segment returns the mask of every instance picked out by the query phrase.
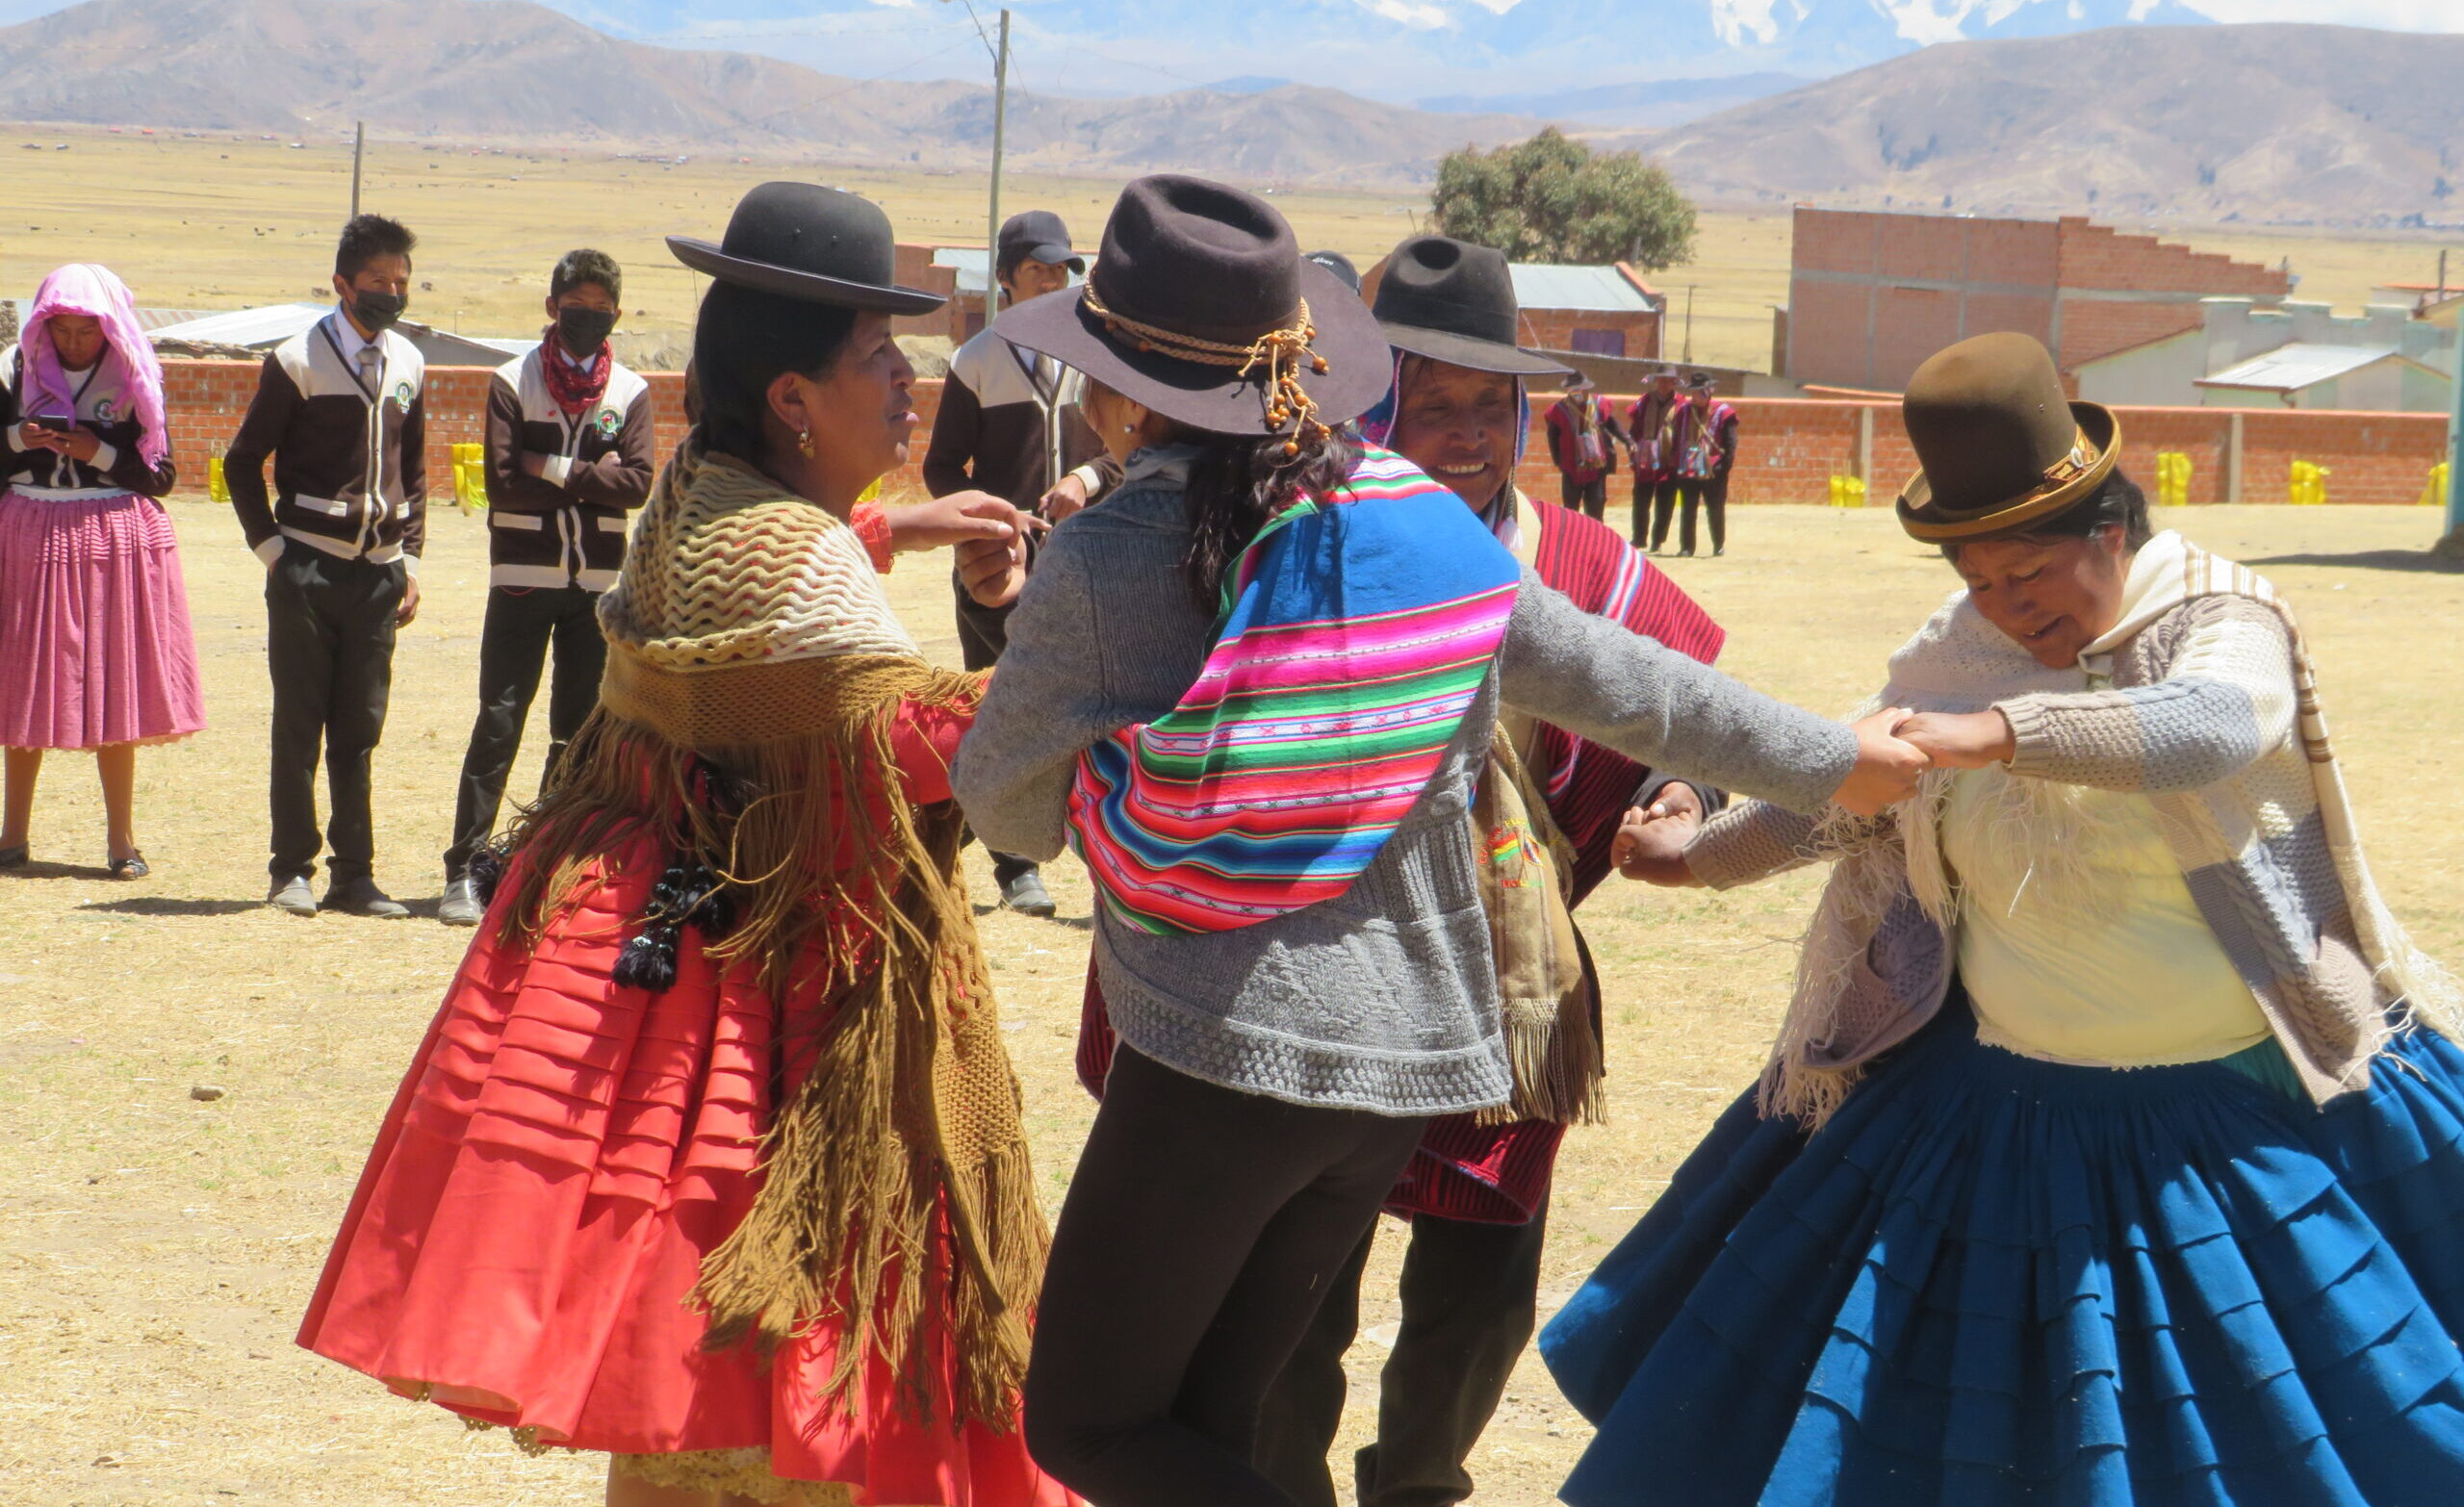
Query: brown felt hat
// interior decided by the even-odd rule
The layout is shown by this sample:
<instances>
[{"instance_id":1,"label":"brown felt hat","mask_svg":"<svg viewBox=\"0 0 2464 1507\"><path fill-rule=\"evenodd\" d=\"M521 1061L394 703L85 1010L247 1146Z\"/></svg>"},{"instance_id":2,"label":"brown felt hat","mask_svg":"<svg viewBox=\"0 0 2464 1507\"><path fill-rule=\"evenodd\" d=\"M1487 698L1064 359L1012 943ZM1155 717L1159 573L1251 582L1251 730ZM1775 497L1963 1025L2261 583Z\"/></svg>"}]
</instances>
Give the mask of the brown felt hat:
<instances>
[{"instance_id":1,"label":"brown felt hat","mask_svg":"<svg viewBox=\"0 0 2464 1507\"><path fill-rule=\"evenodd\" d=\"M1154 175L1131 182L1112 212L1087 285L1017 304L998 317L991 328L1014 345L1052 357L1146 408L1197 429L1227 435L1280 433L1295 425L1304 396L1319 421L1332 426L1356 417L1381 398L1392 377L1392 355L1368 309L1332 270L1302 257L1286 219L1264 200L1235 188L1183 175Z\"/></svg>"},{"instance_id":2,"label":"brown felt hat","mask_svg":"<svg viewBox=\"0 0 2464 1507\"><path fill-rule=\"evenodd\" d=\"M1928 543L1954 543L2020 530L2093 497L2115 469L2120 439L2118 419L2103 405L2067 399L2052 356L2040 343L2022 333L1995 333L1964 340L1930 357L1911 378L1903 398L1903 421L1921 468L1897 499L1898 516L1909 535Z\"/></svg>"}]
</instances>

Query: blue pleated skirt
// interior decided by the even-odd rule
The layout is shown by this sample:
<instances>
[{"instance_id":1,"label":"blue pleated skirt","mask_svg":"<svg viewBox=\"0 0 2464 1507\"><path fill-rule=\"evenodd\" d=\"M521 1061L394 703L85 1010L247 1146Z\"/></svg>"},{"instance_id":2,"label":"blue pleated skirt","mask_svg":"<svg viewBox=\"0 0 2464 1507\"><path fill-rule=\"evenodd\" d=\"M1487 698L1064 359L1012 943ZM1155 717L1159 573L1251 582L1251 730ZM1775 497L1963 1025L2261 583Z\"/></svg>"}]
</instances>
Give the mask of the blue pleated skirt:
<instances>
[{"instance_id":1,"label":"blue pleated skirt","mask_svg":"<svg viewBox=\"0 0 2464 1507\"><path fill-rule=\"evenodd\" d=\"M2448 1507L2464 1494L2464 1051L2429 1032L2412 1032L2374 1069L2372 1087L2319 1109L2237 1061L2123 1071L2048 1064L1981 1044L1957 995L1940 1019L1859 1087L1819 1134L1756 1117L1750 1096L1730 1108L1648 1214L1548 1327L1540 1346L1559 1384L1599 1431L1561 1494L1578 1507Z\"/></svg>"}]
</instances>

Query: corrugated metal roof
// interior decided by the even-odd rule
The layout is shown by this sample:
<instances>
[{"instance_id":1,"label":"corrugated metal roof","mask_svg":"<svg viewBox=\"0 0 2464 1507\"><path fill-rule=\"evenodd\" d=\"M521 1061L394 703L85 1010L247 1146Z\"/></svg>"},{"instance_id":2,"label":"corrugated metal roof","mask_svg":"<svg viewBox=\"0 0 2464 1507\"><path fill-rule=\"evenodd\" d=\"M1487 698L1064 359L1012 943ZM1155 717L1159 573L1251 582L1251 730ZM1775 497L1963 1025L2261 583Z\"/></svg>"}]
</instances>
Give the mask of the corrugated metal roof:
<instances>
[{"instance_id":1,"label":"corrugated metal roof","mask_svg":"<svg viewBox=\"0 0 2464 1507\"><path fill-rule=\"evenodd\" d=\"M1518 303L1525 309L1577 310L1604 312L1649 312L1656 304L1613 266L1575 266L1513 264L1510 268Z\"/></svg>"},{"instance_id":2,"label":"corrugated metal roof","mask_svg":"<svg viewBox=\"0 0 2464 1507\"><path fill-rule=\"evenodd\" d=\"M149 330L149 335L156 340L253 347L270 347L310 327L333 308L330 302L292 302L220 313Z\"/></svg>"},{"instance_id":3,"label":"corrugated metal roof","mask_svg":"<svg viewBox=\"0 0 2464 1507\"><path fill-rule=\"evenodd\" d=\"M2194 385L2251 389L2281 392L2297 392L2400 353L2394 346L2360 346L2296 342L2287 345L2195 381Z\"/></svg>"}]
</instances>

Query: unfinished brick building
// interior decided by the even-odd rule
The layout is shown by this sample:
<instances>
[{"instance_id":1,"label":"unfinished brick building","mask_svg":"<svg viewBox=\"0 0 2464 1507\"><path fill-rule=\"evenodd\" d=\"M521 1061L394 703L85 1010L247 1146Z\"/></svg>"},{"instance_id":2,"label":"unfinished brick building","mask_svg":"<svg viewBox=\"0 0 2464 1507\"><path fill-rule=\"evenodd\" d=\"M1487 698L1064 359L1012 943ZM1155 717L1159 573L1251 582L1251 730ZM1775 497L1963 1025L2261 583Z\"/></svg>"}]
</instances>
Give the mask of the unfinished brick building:
<instances>
[{"instance_id":1,"label":"unfinished brick building","mask_svg":"<svg viewBox=\"0 0 2464 1507\"><path fill-rule=\"evenodd\" d=\"M1896 392L1928 355L1963 338L1996 331L2019 331L2043 340L2066 374L2083 362L2201 325L2200 298L2227 294L2279 302L2292 289L2286 272L2114 230L2075 216L2049 221L1797 208L1794 217L1790 299L1784 349L1774 353L1779 373L1807 384Z\"/></svg>"}]
</instances>

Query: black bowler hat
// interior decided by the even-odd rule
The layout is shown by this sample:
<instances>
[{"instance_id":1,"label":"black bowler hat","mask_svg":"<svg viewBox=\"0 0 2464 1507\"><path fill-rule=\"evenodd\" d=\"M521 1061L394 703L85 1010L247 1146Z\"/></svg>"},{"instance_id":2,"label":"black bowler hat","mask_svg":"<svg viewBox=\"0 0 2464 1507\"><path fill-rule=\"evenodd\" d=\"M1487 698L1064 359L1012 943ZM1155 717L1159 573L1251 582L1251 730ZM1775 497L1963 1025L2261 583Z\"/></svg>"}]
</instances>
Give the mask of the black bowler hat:
<instances>
[{"instance_id":1,"label":"black bowler hat","mask_svg":"<svg viewBox=\"0 0 2464 1507\"><path fill-rule=\"evenodd\" d=\"M1085 286L1014 306L991 326L1013 345L1052 357L1156 413L1202 430L1228 435L1281 433L1296 417L1277 379L1296 385L1327 426L1357 417L1383 396L1391 376L1391 355L1365 306L1327 269L1302 258L1290 226L1270 204L1240 190L1185 175L1154 175L1126 187L1106 224L1101 248Z\"/></svg>"},{"instance_id":2,"label":"black bowler hat","mask_svg":"<svg viewBox=\"0 0 2464 1507\"><path fill-rule=\"evenodd\" d=\"M1306 253L1306 259L1331 272L1356 294L1362 286L1362 276L1353 263L1341 252L1328 249Z\"/></svg>"},{"instance_id":3,"label":"black bowler hat","mask_svg":"<svg viewBox=\"0 0 2464 1507\"><path fill-rule=\"evenodd\" d=\"M1501 251L1432 234L1406 239L1388 258L1373 310L1393 348L1471 370L1522 376L1558 375L1569 370L1559 362L1520 348L1516 344L1520 316L1509 265Z\"/></svg>"},{"instance_id":4,"label":"black bowler hat","mask_svg":"<svg viewBox=\"0 0 2464 1507\"><path fill-rule=\"evenodd\" d=\"M1084 273L1085 262L1074 252L1066 226L1058 215L1048 211L1028 211L1010 217L1000 229L997 242L996 269L1013 268L1021 261L1031 259L1047 266L1067 266L1073 273Z\"/></svg>"},{"instance_id":5,"label":"black bowler hat","mask_svg":"<svg viewBox=\"0 0 2464 1507\"><path fill-rule=\"evenodd\" d=\"M794 300L846 308L911 315L930 312L947 301L939 295L894 283L895 243L889 220L880 207L857 195L810 184L778 181L756 186L737 203L720 244L692 237L669 236L666 243L678 260L717 279Z\"/></svg>"},{"instance_id":6,"label":"black bowler hat","mask_svg":"<svg viewBox=\"0 0 2464 1507\"><path fill-rule=\"evenodd\" d=\"M2117 467L2120 438L2118 418L2104 405L2068 399L2051 353L2030 335L2007 332L1972 337L1931 356L1911 377L1903 398L1903 422L1921 468L1898 498L1897 511L1905 531L1919 540L1939 545L2015 531L2068 510L2092 497Z\"/></svg>"}]
</instances>

